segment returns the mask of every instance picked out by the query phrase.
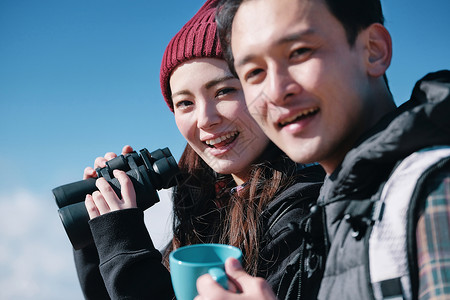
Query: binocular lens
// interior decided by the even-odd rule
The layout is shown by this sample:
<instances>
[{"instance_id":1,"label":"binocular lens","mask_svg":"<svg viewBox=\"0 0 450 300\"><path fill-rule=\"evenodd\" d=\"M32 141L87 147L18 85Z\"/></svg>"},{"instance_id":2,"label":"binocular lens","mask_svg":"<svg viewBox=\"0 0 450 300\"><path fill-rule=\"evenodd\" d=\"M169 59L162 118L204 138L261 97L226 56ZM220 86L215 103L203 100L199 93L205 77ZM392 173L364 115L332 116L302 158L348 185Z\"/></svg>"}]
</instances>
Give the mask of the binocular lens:
<instances>
[{"instance_id":1,"label":"binocular lens","mask_svg":"<svg viewBox=\"0 0 450 300\"><path fill-rule=\"evenodd\" d=\"M81 202L73 204L60 208L58 211L61 220L63 224L70 241L75 249L78 250L83 248L93 242L93 238L88 222L90 218L86 209L84 202Z\"/></svg>"},{"instance_id":2,"label":"binocular lens","mask_svg":"<svg viewBox=\"0 0 450 300\"><path fill-rule=\"evenodd\" d=\"M95 178L91 178L84 180L82 180L64 185L53 189L52 191L59 209L60 208L73 204L80 202L84 202L84 200L87 194L91 194L97 189L95 184L96 180Z\"/></svg>"}]
</instances>

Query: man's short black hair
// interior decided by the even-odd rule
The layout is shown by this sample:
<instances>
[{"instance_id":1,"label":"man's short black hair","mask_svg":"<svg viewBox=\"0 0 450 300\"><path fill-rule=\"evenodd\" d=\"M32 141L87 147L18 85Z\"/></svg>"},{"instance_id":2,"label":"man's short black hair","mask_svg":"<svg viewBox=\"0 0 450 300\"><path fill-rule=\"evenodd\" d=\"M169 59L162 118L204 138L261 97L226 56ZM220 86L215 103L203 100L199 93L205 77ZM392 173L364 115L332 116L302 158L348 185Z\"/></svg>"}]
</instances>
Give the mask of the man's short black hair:
<instances>
[{"instance_id":1,"label":"man's short black hair","mask_svg":"<svg viewBox=\"0 0 450 300\"><path fill-rule=\"evenodd\" d=\"M384 18L381 5L380 0L320 0L325 2L330 11L339 21L343 26L346 32L348 42L352 47L359 32L374 23L384 24ZM236 75L234 67L234 60L231 48L231 34L232 24L236 13L241 4L246 1L265 1L263 0L222 0L216 18L219 37L224 54L225 61L227 61L231 71ZM296 0L300 2L305 0ZM317 0L308 0L311 1L319 1Z\"/></svg>"}]
</instances>

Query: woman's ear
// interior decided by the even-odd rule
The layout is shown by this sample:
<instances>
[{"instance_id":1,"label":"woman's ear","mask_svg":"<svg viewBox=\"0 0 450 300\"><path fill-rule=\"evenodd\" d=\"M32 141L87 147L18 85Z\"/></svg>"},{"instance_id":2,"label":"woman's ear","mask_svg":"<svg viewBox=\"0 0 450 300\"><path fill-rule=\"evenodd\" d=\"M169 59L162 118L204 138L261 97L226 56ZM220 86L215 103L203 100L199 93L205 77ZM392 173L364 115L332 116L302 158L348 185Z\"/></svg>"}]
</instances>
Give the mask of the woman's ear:
<instances>
[{"instance_id":1,"label":"woman's ear","mask_svg":"<svg viewBox=\"0 0 450 300\"><path fill-rule=\"evenodd\" d=\"M383 76L388 68L390 64L392 56L392 42L390 34L387 30L383 25L378 23L371 24L365 31L367 35L366 46L367 51L368 49L367 66L367 71L370 76L377 77Z\"/></svg>"}]
</instances>

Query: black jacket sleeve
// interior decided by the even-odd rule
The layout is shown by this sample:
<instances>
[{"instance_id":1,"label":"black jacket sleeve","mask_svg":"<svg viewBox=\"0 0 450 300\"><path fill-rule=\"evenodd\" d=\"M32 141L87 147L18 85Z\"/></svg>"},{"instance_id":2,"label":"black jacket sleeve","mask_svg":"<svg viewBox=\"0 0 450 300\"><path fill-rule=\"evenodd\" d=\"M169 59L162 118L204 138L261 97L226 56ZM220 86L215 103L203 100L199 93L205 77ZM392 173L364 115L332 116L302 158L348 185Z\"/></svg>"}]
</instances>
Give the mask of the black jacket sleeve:
<instances>
[{"instance_id":1,"label":"black jacket sleeve","mask_svg":"<svg viewBox=\"0 0 450 300\"><path fill-rule=\"evenodd\" d=\"M264 214L265 222L263 244L260 254L258 276L266 278L279 300L296 299L314 299L320 285L320 279L323 268L322 262L324 258L321 215L311 213L311 208L315 206L323 180L325 174L320 166L313 166L302 170L302 175L297 182L285 190L273 200Z\"/></svg>"},{"instance_id":2,"label":"black jacket sleeve","mask_svg":"<svg viewBox=\"0 0 450 300\"><path fill-rule=\"evenodd\" d=\"M91 245L79 250L73 250L74 259L78 277L83 294L85 299L90 300L106 300L110 299L100 273L99 266L99 259L97 251L95 245Z\"/></svg>"},{"instance_id":3,"label":"black jacket sleeve","mask_svg":"<svg viewBox=\"0 0 450 300\"><path fill-rule=\"evenodd\" d=\"M161 262L162 258L161 253L154 247L144 222L144 215L142 210L136 208L117 211L106 214L89 221L98 253L96 257L95 247L75 251L75 258L78 273L83 291L87 299L107 299L103 292L105 287L111 299L173 299L174 295L172 288L169 272ZM97 275L101 273L101 278Z\"/></svg>"}]
</instances>

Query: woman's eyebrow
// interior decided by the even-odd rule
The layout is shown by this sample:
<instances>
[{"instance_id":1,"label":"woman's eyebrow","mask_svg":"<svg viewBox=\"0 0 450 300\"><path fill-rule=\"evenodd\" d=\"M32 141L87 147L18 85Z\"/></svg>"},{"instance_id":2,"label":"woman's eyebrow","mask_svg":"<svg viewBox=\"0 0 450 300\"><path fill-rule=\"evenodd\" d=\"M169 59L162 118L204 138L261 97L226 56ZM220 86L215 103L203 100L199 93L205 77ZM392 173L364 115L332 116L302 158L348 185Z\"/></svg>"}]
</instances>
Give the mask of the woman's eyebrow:
<instances>
[{"instance_id":1,"label":"woman's eyebrow","mask_svg":"<svg viewBox=\"0 0 450 300\"><path fill-rule=\"evenodd\" d=\"M232 79L236 79L236 77L230 74L231 75L227 75L220 77L217 78L207 82L205 85L206 90L207 89L210 89L216 85L228 80ZM171 96L171 97L175 97L181 95L192 95L192 93L190 90L186 89L175 92Z\"/></svg>"},{"instance_id":2,"label":"woman's eyebrow","mask_svg":"<svg viewBox=\"0 0 450 300\"><path fill-rule=\"evenodd\" d=\"M180 95L192 95L192 93L188 90L184 89L186 90L182 90L172 94L171 96L172 98L177 96Z\"/></svg>"},{"instance_id":3,"label":"woman's eyebrow","mask_svg":"<svg viewBox=\"0 0 450 300\"><path fill-rule=\"evenodd\" d=\"M237 78L232 75L230 74L231 75L226 75L222 77L217 78L207 82L205 85L205 88L208 89L212 88L213 87L218 84L231 79L235 79Z\"/></svg>"}]
</instances>

